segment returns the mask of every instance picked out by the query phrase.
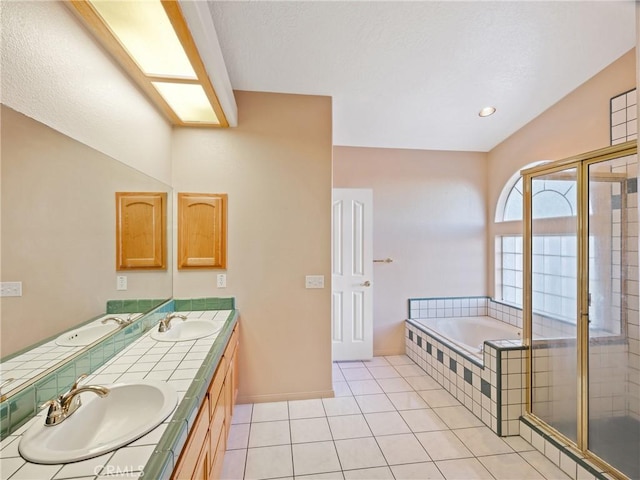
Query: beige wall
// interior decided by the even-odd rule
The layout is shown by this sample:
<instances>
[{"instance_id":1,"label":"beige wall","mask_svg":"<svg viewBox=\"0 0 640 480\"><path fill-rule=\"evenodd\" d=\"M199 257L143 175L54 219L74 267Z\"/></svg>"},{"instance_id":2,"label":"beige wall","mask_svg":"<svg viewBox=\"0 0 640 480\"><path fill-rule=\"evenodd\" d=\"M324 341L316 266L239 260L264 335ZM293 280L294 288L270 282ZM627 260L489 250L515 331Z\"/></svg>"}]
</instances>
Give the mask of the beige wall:
<instances>
[{"instance_id":1,"label":"beige wall","mask_svg":"<svg viewBox=\"0 0 640 480\"><path fill-rule=\"evenodd\" d=\"M23 295L19 297L5 297L0 300L0 358L106 312L107 299L138 298L170 298L172 293L171 270L118 272L128 277L128 291L116 291L115 250L115 191L168 191L170 187L3 105L0 152L1 160L1 281L23 281Z\"/></svg>"},{"instance_id":2,"label":"beige wall","mask_svg":"<svg viewBox=\"0 0 640 480\"><path fill-rule=\"evenodd\" d=\"M394 258L392 264L376 264L374 270L374 355L404 353L403 320L407 318L407 299L412 297L486 295L485 275L486 195L486 153L343 147L335 146L334 151L334 187L373 188L374 229L374 258Z\"/></svg>"},{"instance_id":3,"label":"beige wall","mask_svg":"<svg viewBox=\"0 0 640 480\"><path fill-rule=\"evenodd\" d=\"M494 224L496 207L500 193L508 179L524 166L536 161L547 160L556 160L608 146L610 142L610 98L633 88L636 84L636 53L633 49L589 80L497 146L488 153L488 207L487 276L488 294L494 296L494 237L504 231L504 226Z\"/></svg>"},{"instance_id":4,"label":"beige wall","mask_svg":"<svg viewBox=\"0 0 640 480\"><path fill-rule=\"evenodd\" d=\"M239 398L241 402L332 396L331 367L330 310L331 300L330 261L332 138L331 99L326 97L276 94L236 91L240 126L229 130L175 129L173 137L173 184L175 192L215 192L228 194L228 250L227 289L216 289L216 270L174 272L174 297L179 298L206 296L235 296L241 319L241 337ZM310 274L325 274L325 288L321 290L304 289L304 276Z\"/></svg>"}]
</instances>

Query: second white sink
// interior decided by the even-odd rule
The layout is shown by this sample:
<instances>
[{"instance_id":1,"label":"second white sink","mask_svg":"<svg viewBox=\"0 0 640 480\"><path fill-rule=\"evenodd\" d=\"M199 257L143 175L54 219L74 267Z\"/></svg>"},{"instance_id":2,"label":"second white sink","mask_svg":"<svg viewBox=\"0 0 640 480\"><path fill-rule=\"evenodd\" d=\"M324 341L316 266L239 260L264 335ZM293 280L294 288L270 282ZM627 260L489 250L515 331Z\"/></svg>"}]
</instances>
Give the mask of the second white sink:
<instances>
[{"instance_id":1,"label":"second white sink","mask_svg":"<svg viewBox=\"0 0 640 480\"><path fill-rule=\"evenodd\" d=\"M44 418L40 418L23 435L19 444L19 451L23 458L34 463L51 464L72 462L95 457L116 449L133 441L152 430L171 414L177 403L177 394L174 388L165 382L142 380L138 383L105 385L110 391L103 399L91 393L81 393L82 405L70 416L58 425L52 426L44 426Z\"/></svg>"},{"instance_id":2,"label":"second white sink","mask_svg":"<svg viewBox=\"0 0 640 480\"><path fill-rule=\"evenodd\" d=\"M155 329L151 334L151 338L157 341L177 342L198 339L219 332L224 324L224 322L219 322L208 320L189 319L185 321L176 318L171 324L170 329L164 332L159 332Z\"/></svg>"},{"instance_id":3,"label":"second white sink","mask_svg":"<svg viewBox=\"0 0 640 480\"><path fill-rule=\"evenodd\" d=\"M99 324L80 328L65 333L59 336L56 340L56 344L60 346L67 346L72 347L89 345L106 335L120 328L118 324L112 323L108 323L106 324Z\"/></svg>"}]
</instances>

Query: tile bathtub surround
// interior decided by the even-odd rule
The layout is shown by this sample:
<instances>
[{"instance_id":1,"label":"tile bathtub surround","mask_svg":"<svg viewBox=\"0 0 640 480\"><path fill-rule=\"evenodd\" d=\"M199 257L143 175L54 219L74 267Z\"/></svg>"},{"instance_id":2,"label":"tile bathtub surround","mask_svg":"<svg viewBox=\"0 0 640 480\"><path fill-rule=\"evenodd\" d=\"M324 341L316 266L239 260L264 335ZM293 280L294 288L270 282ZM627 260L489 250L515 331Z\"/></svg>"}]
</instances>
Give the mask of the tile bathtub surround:
<instances>
[{"instance_id":1,"label":"tile bathtub surround","mask_svg":"<svg viewBox=\"0 0 640 480\"><path fill-rule=\"evenodd\" d=\"M334 390L338 396L331 398L258 404L236 405L224 463L222 478L231 480L282 478L369 479L444 479L507 478L568 479L562 470L520 437L498 437L474 417L454 398L406 356L376 357L368 362L341 362L334 364ZM409 386L408 390L398 392L390 380L400 380ZM364 369L370 378L346 380L354 370L359 372L356 376L364 377Z\"/></svg>"},{"instance_id":2,"label":"tile bathtub surround","mask_svg":"<svg viewBox=\"0 0 640 480\"><path fill-rule=\"evenodd\" d=\"M519 418L524 413L525 403L525 351L519 341L494 341L485 343L483 361L466 356L444 340L422 330L419 325L408 320L406 324L405 346L407 355L453 397L465 406L470 412L495 433L502 436L519 435Z\"/></svg>"},{"instance_id":3,"label":"tile bathtub surround","mask_svg":"<svg viewBox=\"0 0 640 480\"><path fill-rule=\"evenodd\" d=\"M18 428L37 413L39 406L45 401L67 390L81 373L91 373L150 329L154 325L168 312L172 310L172 302L170 301L137 319L130 325L118 331L108 338L86 350L82 347L63 347L55 346L55 338L46 344L52 344L52 348L59 349L74 349L71 358L62 365L44 376L0 404L0 439L4 437ZM19 358L15 355L11 360ZM65 355L69 359L69 352Z\"/></svg>"},{"instance_id":4,"label":"tile bathtub surround","mask_svg":"<svg viewBox=\"0 0 640 480\"><path fill-rule=\"evenodd\" d=\"M157 342L150 338L149 332L131 344L85 380L84 384L104 384L150 379L162 380L174 386L178 394L178 407L163 423L146 435L128 445L99 457L76 463L53 465L37 465L24 461L19 455L17 447L22 433L34 422L43 421L44 410L36 417L9 436L2 440L0 455L2 462L2 478L14 480L36 478L40 480L74 478L121 478L110 474L125 474L126 478L146 477L155 479L168 478L173 468L173 459L177 458L186 438L187 431L194 419L202 397L201 384L205 383L205 391L217 365L216 356L218 361L237 319L236 313L228 311L226 327L217 335L191 341L174 343L168 342ZM189 318L211 318L210 312L189 312Z\"/></svg>"},{"instance_id":5,"label":"tile bathtub surround","mask_svg":"<svg viewBox=\"0 0 640 480\"><path fill-rule=\"evenodd\" d=\"M412 298L408 300L409 318L443 318L473 316L487 316L487 311L488 297L484 296L476 297L440 297Z\"/></svg>"},{"instance_id":6,"label":"tile bathtub surround","mask_svg":"<svg viewBox=\"0 0 640 480\"><path fill-rule=\"evenodd\" d=\"M610 102L611 134L611 146L628 141L637 139L637 94L636 89L634 89L611 98Z\"/></svg>"}]
</instances>

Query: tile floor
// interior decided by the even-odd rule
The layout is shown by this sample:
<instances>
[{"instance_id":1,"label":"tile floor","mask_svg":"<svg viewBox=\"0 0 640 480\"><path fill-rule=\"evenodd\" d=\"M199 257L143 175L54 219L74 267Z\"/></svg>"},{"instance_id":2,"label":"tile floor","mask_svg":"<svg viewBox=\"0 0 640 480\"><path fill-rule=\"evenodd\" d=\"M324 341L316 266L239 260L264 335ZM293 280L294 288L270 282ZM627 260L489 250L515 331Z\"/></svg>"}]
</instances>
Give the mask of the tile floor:
<instances>
[{"instance_id":1,"label":"tile floor","mask_svg":"<svg viewBox=\"0 0 640 480\"><path fill-rule=\"evenodd\" d=\"M223 478L228 479L381 479L461 479L569 479L560 469L520 437L498 437L406 356L377 357L368 362L346 362L333 364L335 398L239 405L235 410L225 458Z\"/></svg>"}]
</instances>

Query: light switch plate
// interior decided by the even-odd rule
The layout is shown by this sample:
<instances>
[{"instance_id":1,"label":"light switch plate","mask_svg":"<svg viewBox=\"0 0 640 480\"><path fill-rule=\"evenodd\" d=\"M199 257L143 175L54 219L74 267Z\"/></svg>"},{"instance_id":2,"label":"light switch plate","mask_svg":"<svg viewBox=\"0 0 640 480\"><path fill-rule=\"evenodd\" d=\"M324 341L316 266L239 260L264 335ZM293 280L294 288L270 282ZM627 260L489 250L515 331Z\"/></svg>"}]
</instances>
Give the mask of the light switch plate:
<instances>
[{"instance_id":1,"label":"light switch plate","mask_svg":"<svg viewBox=\"0 0 640 480\"><path fill-rule=\"evenodd\" d=\"M0 282L0 297L22 297L22 282Z\"/></svg>"},{"instance_id":2,"label":"light switch plate","mask_svg":"<svg viewBox=\"0 0 640 480\"><path fill-rule=\"evenodd\" d=\"M324 275L307 275L305 278L305 288L310 289L320 289L324 288Z\"/></svg>"},{"instance_id":3,"label":"light switch plate","mask_svg":"<svg viewBox=\"0 0 640 480\"><path fill-rule=\"evenodd\" d=\"M217 277L217 288L226 288L226 274L218 274Z\"/></svg>"}]
</instances>

